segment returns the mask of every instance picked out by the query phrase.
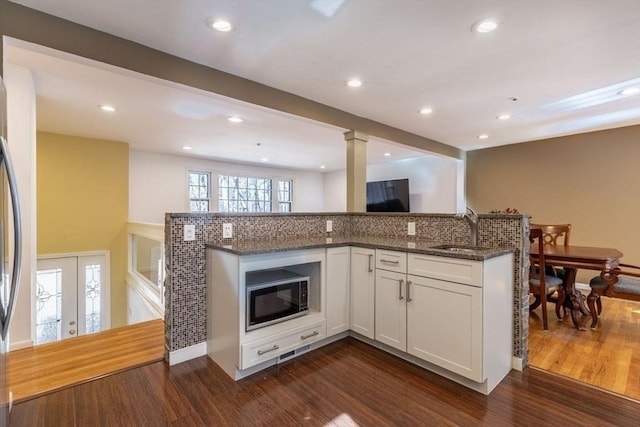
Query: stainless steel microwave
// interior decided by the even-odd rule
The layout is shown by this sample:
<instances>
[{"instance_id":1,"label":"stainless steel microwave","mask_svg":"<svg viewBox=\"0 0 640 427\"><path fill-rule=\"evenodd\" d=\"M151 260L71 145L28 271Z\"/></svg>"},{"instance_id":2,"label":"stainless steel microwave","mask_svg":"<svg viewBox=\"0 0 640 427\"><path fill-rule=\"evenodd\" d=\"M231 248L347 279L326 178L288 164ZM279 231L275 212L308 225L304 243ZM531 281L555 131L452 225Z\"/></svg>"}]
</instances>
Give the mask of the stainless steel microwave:
<instances>
[{"instance_id":1,"label":"stainless steel microwave","mask_svg":"<svg viewBox=\"0 0 640 427\"><path fill-rule=\"evenodd\" d=\"M308 313L309 285L310 281L309 277L303 276L285 269L275 269L247 273L246 288L246 331L252 330L304 315Z\"/></svg>"}]
</instances>

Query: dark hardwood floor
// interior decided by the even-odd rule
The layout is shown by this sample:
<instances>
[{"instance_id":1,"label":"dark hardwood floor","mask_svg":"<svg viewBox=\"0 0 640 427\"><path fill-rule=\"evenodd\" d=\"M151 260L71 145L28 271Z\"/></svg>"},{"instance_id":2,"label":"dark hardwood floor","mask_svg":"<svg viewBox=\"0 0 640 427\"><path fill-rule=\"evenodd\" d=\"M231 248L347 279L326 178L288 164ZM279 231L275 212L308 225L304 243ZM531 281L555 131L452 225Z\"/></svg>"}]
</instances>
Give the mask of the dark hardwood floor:
<instances>
[{"instance_id":1,"label":"dark hardwood floor","mask_svg":"<svg viewBox=\"0 0 640 427\"><path fill-rule=\"evenodd\" d=\"M351 338L346 338L276 367L271 368L235 383L206 356L171 367L160 361L69 388L17 404L11 413L10 426L254 426L334 425L339 426L500 426L529 425L640 426L640 403L598 390L590 386L534 369L510 373L489 397L479 394Z\"/></svg>"}]
</instances>

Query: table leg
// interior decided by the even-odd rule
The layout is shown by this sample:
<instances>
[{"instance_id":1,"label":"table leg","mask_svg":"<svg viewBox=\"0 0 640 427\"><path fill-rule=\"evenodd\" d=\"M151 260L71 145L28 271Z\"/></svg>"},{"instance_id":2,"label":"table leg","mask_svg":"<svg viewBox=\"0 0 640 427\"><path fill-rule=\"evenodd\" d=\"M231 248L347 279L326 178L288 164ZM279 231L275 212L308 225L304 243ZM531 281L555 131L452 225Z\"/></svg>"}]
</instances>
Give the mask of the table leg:
<instances>
[{"instance_id":1,"label":"table leg","mask_svg":"<svg viewBox=\"0 0 640 427\"><path fill-rule=\"evenodd\" d=\"M597 325L598 321L598 316L601 310L601 305L600 296L596 294L592 291L588 297L588 302L589 308L591 312L592 320L591 329L595 329ZM597 308L596 306L597 303Z\"/></svg>"},{"instance_id":2,"label":"table leg","mask_svg":"<svg viewBox=\"0 0 640 427\"><path fill-rule=\"evenodd\" d=\"M566 296L564 304L570 311L573 323L578 330L587 330L582 325L578 315L580 313L586 315L592 315L592 314L587 307L586 299L582 293L575 289L575 281L577 273L577 268L565 268L565 290Z\"/></svg>"}]
</instances>

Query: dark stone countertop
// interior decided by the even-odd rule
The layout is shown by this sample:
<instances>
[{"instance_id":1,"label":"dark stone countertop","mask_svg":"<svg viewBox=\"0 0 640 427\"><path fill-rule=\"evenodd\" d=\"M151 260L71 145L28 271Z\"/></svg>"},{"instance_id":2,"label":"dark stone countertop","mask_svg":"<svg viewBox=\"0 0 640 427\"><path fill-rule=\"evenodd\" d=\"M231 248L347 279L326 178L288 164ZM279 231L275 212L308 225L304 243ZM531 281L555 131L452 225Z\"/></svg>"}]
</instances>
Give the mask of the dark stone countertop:
<instances>
[{"instance_id":1,"label":"dark stone countertop","mask_svg":"<svg viewBox=\"0 0 640 427\"><path fill-rule=\"evenodd\" d=\"M481 261L491 258L514 252L514 248L492 248L488 247L476 248L470 252L462 252L435 248L434 246L449 244L454 247L461 248L471 248L470 246L448 242L437 242L418 239L371 236L353 236L336 235L332 236L321 236L267 239L233 240L223 240L205 243L207 248L224 251L237 255L251 255L307 249L352 246L376 249L381 249L455 258Z\"/></svg>"}]
</instances>

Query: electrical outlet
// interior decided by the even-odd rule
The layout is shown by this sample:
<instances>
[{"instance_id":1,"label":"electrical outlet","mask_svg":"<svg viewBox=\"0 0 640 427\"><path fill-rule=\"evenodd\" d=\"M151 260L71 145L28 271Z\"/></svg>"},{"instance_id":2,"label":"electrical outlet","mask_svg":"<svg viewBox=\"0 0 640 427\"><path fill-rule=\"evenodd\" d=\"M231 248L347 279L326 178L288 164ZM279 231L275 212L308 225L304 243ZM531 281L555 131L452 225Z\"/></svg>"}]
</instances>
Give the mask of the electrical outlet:
<instances>
[{"instance_id":1,"label":"electrical outlet","mask_svg":"<svg viewBox=\"0 0 640 427\"><path fill-rule=\"evenodd\" d=\"M229 239L233 237L233 227L232 223L224 223L223 226L223 238L229 238Z\"/></svg>"},{"instance_id":2,"label":"electrical outlet","mask_svg":"<svg viewBox=\"0 0 640 427\"><path fill-rule=\"evenodd\" d=\"M191 241L195 240L195 225L191 224L185 224L183 229L184 235L184 241Z\"/></svg>"},{"instance_id":3,"label":"electrical outlet","mask_svg":"<svg viewBox=\"0 0 640 427\"><path fill-rule=\"evenodd\" d=\"M408 226L407 231L409 236L415 236L416 233L415 222L408 222Z\"/></svg>"},{"instance_id":4,"label":"electrical outlet","mask_svg":"<svg viewBox=\"0 0 640 427\"><path fill-rule=\"evenodd\" d=\"M327 220L326 223L326 232L332 232L332 220Z\"/></svg>"}]
</instances>

